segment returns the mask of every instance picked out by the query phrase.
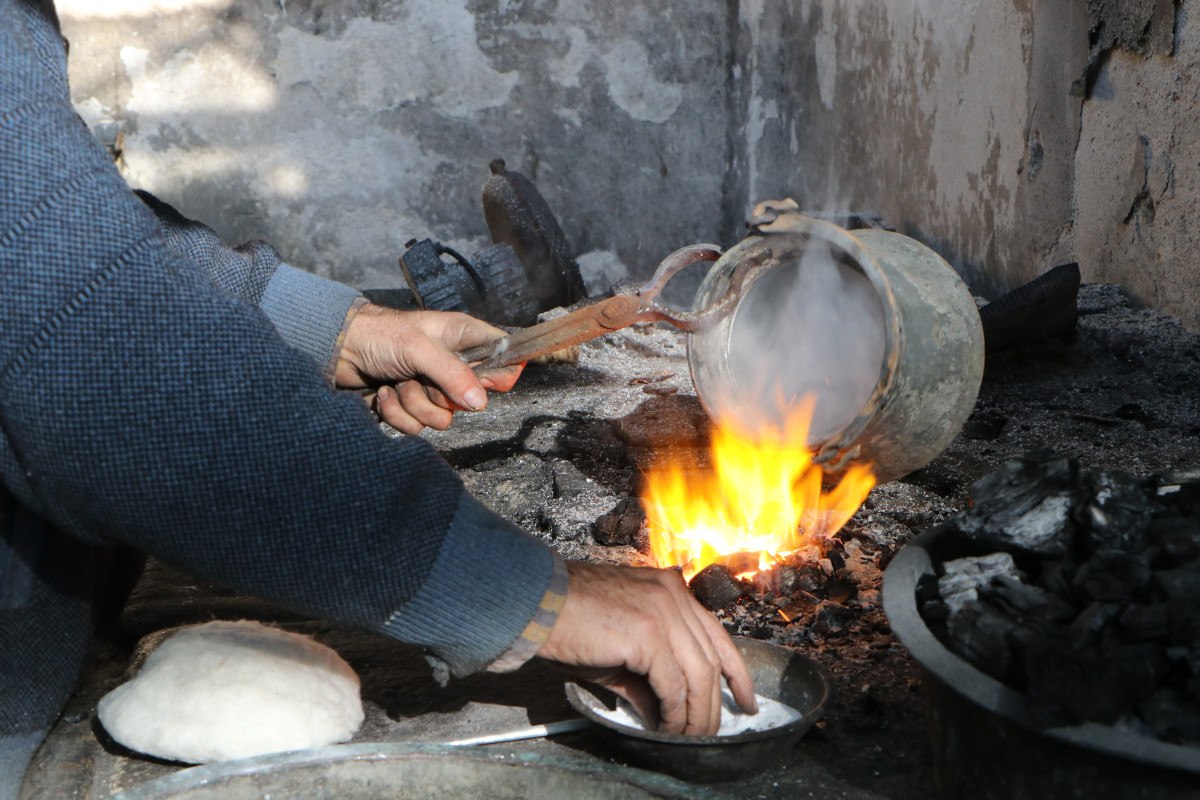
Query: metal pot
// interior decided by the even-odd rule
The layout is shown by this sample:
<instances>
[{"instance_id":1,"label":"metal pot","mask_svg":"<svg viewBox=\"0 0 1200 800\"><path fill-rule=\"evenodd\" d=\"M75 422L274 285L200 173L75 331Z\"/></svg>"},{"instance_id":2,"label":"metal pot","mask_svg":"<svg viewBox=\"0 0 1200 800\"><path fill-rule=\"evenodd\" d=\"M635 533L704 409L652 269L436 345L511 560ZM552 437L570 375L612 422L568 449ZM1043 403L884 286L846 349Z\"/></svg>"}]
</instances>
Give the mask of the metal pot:
<instances>
[{"instance_id":1,"label":"metal pot","mask_svg":"<svg viewBox=\"0 0 1200 800\"><path fill-rule=\"evenodd\" d=\"M813 390L818 401L808 443L816 451L815 461L835 475L855 462L872 466L880 483L899 478L927 464L948 445L967 419L977 396L984 365L983 333L974 300L955 271L931 249L901 234L875 229L848 231L831 223L799 214L791 200L762 203L755 210L751 234L724 254L709 271L698 292L695 306L704 308L728 292L735 269L746 260L763 265L753 272L734 311L707 328L688 335L687 350L692 379L702 404L713 419L730 418L748 428L779 422L789 389ZM858 362L849 367L859 373L858 384L836 396L797 369L818 345L787 334L808 296L791 290L810 267L805 257L819 244L836 268L838 288L859 298L860 316L836 321L837 342ZM780 384L768 390L747 372L747 362L754 361ZM754 352L747 358L747 340Z\"/></svg>"},{"instance_id":2,"label":"metal pot","mask_svg":"<svg viewBox=\"0 0 1200 800\"><path fill-rule=\"evenodd\" d=\"M924 578L936 576L933 563L949 555L948 543L941 528L934 528L915 538L903 547L887 567L883 588L883 606L892 631L925 671L935 778L941 797L955 800L1200 800L1200 752L1196 748L1159 741L1130 731L1093 723L1050 729L1036 728L1025 696L991 678L946 648L927 627L917 608L917 584Z\"/></svg>"}]
</instances>

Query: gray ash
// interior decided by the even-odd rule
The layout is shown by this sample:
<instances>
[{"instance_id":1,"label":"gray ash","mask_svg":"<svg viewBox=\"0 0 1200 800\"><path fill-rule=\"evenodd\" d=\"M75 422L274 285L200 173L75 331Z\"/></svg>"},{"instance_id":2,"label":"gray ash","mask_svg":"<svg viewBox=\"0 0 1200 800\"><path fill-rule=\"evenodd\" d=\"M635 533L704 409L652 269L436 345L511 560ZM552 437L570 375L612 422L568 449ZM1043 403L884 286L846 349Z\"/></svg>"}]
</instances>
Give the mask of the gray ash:
<instances>
[{"instance_id":1,"label":"gray ash","mask_svg":"<svg viewBox=\"0 0 1200 800\"><path fill-rule=\"evenodd\" d=\"M1076 462L1039 450L980 479L972 489L972 507L945 522L938 578L918 588L923 617L947 646L982 670L1027 695L1033 718L1044 727L1071 725L1089 721L1117 725L1174 743L1200 745L1200 552L1200 470L1166 472L1143 479L1113 471L1083 472Z\"/></svg>"}]
</instances>

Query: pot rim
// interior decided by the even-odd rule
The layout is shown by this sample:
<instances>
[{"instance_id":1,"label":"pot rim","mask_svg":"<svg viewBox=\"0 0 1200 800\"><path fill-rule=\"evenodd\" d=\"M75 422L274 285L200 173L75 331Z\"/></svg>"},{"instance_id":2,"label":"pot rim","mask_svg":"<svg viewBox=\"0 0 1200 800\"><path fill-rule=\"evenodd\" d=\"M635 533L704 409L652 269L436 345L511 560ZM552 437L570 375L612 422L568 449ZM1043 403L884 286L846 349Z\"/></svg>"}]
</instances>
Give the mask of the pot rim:
<instances>
[{"instance_id":1,"label":"pot rim","mask_svg":"<svg viewBox=\"0 0 1200 800\"><path fill-rule=\"evenodd\" d=\"M846 255L869 281L879 301L884 325L884 353L875 385L870 396L851 421L841 429L826 436L811 446L815 453L814 461L833 471L839 470L857 456L856 442L881 405L895 381L900 355L903 351L904 333L895 293L885 272L870 251L855 234L831 222L796 213L782 213L769 224L756 227L751 234L728 250L712 265L697 291L696 306L702 306L725 287L718 285L724 273L731 273L734 262L756 257L758 251L782 240L792 240L801 254L811 238L821 239ZM687 338L689 369L699 400L711 418L716 419L714 400L706 400L701 381L696 381L700 344L717 331L723 331L725 326L719 325L713 329L689 334ZM775 266L754 276L742 291L747 292L769 272L787 262L780 260ZM722 358L728 358L728 340L720 343Z\"/></svg>"},{"instance_id":2,"label":"pot rim","mask_svg":"<svg viewBox=\"0 0 1200 800\"><path fill-rule=\"evenodd\" d=\"M1200 776L1200 748L1174 744L1094 722L1054 728L1039 728L1034 723L1025 696L979 670L944 646L930 630L920 616L916 601L916 586L921 577L935 574L930 551L946 531L933 527L920 534L903 546L885 570L882 594L883 607L893 633L924 669L942 683L979 708L1005 718L1035 734L1114 757L1147 765L1173 769Z\"/></svg>"}]
</instances>

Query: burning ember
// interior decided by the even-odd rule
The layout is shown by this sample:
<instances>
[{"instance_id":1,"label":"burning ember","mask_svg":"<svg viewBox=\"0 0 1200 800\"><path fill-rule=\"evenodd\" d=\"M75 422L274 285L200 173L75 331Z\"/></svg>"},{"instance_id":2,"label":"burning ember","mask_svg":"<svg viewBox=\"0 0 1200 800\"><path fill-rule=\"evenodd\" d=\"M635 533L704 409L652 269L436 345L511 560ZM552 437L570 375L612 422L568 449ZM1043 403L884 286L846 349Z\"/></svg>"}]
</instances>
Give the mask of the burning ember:
<instances>
[{"instance_id":1,"label":"burning ember","mask_svg":"<svg viewBox=\"0 0 1200 800\"><path fill-rule=\"evenodd\" d=\"M712 563L723 563L739 579L750 576L805 548L819 549L822 542L839 530L853 515L876 483L871 469L854 465L834 488L823 491L823 473L806 443L816 401L810 396L797 403L781 427L772 427L751 433L728 424L716 425L712 438L713 471L699 475L675 464L648 473L643 500L654 558L660 567L680 566L687 580Z\"/></svg>"}]
</instances>

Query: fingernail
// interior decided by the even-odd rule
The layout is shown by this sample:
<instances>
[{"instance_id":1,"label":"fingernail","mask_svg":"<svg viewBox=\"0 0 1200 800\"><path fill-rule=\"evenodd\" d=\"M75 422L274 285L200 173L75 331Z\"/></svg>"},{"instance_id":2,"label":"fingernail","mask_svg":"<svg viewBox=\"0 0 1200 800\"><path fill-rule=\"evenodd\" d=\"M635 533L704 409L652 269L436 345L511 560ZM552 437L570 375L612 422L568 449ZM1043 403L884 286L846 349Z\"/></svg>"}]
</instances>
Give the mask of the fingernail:
<instances>
[{"instance_id":1,"label":"fingernail","mask_svg":"<svg viewBox=\"0 0 1200 800\"><path fill-rule=\"evenodd\" d=\"M377 398L380 400L386 400L389 396L391 391L389 387L384 386L377 389Z\"/></svg>"},{"instance_id":2,"label":"fingernail","mask_svg":"<svg viewBox=\"0 0 1200 800\"><path fill-rule=\"evenodd\" d=\"M479 387L473 387L465 392L464 397L467 407L473 411L481 410L485 406L487 397L485 390Z\"/></svg>"}]
</instances>

